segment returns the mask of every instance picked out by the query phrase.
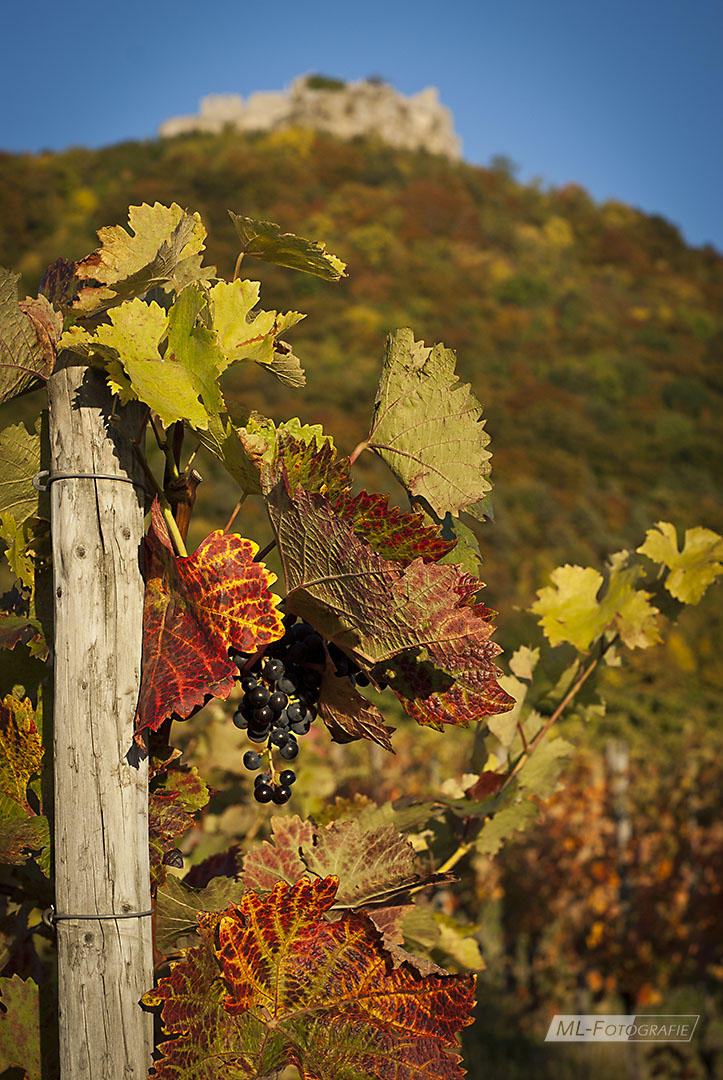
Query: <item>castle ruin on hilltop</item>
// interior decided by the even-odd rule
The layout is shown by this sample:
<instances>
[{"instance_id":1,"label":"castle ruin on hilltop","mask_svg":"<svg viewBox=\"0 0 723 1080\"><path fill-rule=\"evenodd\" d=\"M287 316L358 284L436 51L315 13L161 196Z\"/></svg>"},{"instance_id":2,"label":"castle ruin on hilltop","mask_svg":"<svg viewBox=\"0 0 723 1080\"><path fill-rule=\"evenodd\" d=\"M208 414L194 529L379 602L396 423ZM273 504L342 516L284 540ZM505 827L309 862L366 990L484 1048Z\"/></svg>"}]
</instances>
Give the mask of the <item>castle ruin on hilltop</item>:
<instances>
[{"instance_id":1,"label":"castle ruin on hilltop","mask_svg":"<svg viewBox=\"0 0 723 1080\"><path fill-rule=\"evenodd\" d=\"M220 94L203 97L198 115L173 117L159 127L160 137L170 137L191 132L218 133L229 127L240 132L271 131L292 127L304 127L326 132L344 139L374 134L396 149L423 150L457 160L461 157L461 142L455 131L451 112L439 102L437 88L429 87L408 98L377 78L348 83L320 76L308 75L297 78L286 91L253 93L245 103L238 94Z\"/></svg>"}]
</instances>

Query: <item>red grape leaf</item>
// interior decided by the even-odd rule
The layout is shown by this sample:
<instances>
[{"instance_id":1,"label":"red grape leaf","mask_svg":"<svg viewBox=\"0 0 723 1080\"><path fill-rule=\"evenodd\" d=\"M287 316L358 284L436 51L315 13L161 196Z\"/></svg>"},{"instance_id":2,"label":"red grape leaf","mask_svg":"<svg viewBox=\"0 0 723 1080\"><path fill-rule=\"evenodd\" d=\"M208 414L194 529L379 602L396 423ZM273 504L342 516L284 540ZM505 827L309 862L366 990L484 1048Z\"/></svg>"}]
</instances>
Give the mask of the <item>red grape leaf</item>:
<instances>
[{"instance_id":1,"label":"red grape leaf","mask_svg":"<svg viewBox=\"0 0 723 1080\"><path fill-rule=\"evenodd\" d=\"M419 871L411 843L391 825L381 824L366 829L358 818L318 826L294 817L272 817L273 843L265 842L246 855L243 866L243 880L247 889L267 892L280 880L292 885L306 875L322 877L335 876L340 880L334 909L357 908L369 904L387 903L416 886L449 879L449 875L430 875Z\"/></svg>"},{"instance_id":2,"label":"red grape leaf","mask_svg":"<svg viewBox=\"0 0 723 1080\"><path fill-rule=\"evenodd\" d=\"M454 549L457 543L456 539L449 541L443 539L437 526L426 524L422 513L410 513L388 504L388 496L361 491L356 497L342 496L334 503L334 509L339 515L352 519L356 535L364 537L376 553L383 557L407 565L419 556L426 562L434 562L442 558Z\"/></svg>"},{"instance_id":3,"label":"red grape leaf","mask_svg":"<svg viewBox=\"0 0 723 1080\"><path fill-rule=\"evenodd\" d=\"M291 887L280 881L266 898L249 891L223 915L198 918L204 945L187 953L143 1000L147 1006L161 1006L163 1025L172 1038L158 1047L162 1056L155 1064L156 1080L174 1080L181 1076L215 1080L220 1074L251 1080L295 1064L303 1080L347 1080L368 1076L380 1080L461 1080L456 1031L471 1022L475 977L434 974L423 978L406 963L395 969L378 933L364 914L350 912L332 924L324 917L335 901L337 880L328 878L312 882L304 878Z\"/></svg>"},{"instance_id":4,"label":"red grape leaf","mask_svg":"<svg viewBox=\"0 0 723 1080\"><path fill-rule=\"evenodd\" d=\"M395 729L385 727L384 718L378 709L355 689L348 677L337 677L333 664L327 663L322 680L318 705L319 713L330 732L334 742L344 743L361 738L366 738L377 743L394 754L391 742L391 735Z\"/></svg>"},{"instance_id":5,"label":"red grape leaf","mask_svg":"<svg viewBox=\"0 0 723 1080\"><path fill-rule=\"evenodd\" d=\"M288 609L304 617L329 640L333 641L380 680L393 683L406 710L421 723L439 727L444 723L465 725L481 716L509 710L514 702L496 682L500 672L491 660L501 651L491 640L493 613L473 601L482 584L455 566L429 563L419 558L404 568L376 554L364 540L355 535L352 522L335 514L330 500L298 488L292 496L282 475L266 497L277 538L286 581Z\"/></svg>"},{"instance_id":6,"label":"red grape leaf","mask_svg":"<svg viewBox=\"0 0 723 1080\"><path fill-rule=\"evenodd\" d=\"M458 541L442 539L439 528L426 523L422 513L410 513L388 505L388 496L363 491L353 498L350 493L349 458L338 460L332 440L320 434L304 443L288 434L279 432L274 461L275 469L266 473L263 480L264 491L268 492L280 475L283 467L291 496L299 486L308 492L324 494L332 501L335 513L352 521L355 533L367 540L373 550L385 558L400 562L406 565L419 556L426 561L436 561L449 553Z\"/></svg>"},{"instance_id":7,"label":"red grape leaf","mask_svg":"<svg viewBox=\"0 0 723 1080\"><path fill-rule=\"evenodd\" d=\"M322 635L340 646L365 667L414 647L433 644L444 645L478 633L478 620L455 590L461 574L453 565L425 564L421 557L405 568L376 554L366 541L355 535L352 522L335 514L332 504L324 496L297 489L292 497L283 475L267 495L267 505L277 539L287 587L287 608L309 621Z\"/></svg>"},{"instance_id":8,"label":"red grape leaf","mask_svg":"<svg viewBox=\"0 0 723 1080\"><path fill-rule=\"evenodd\" d=\"M146 592L144 614L143 667L136 729L150 728L155 731L172 712L185 718L210 695L226 698L234 685L237 669L228 656L229 648L252 653L283 636L283 628L277 607L278 599L269 588L276 579L261 563L253 562L259 546L235 534L216 531L204 539L192 556L177 557L173 552L158 502L153 506L151 527L146 542Z\"/></svg>"}]
</instances>

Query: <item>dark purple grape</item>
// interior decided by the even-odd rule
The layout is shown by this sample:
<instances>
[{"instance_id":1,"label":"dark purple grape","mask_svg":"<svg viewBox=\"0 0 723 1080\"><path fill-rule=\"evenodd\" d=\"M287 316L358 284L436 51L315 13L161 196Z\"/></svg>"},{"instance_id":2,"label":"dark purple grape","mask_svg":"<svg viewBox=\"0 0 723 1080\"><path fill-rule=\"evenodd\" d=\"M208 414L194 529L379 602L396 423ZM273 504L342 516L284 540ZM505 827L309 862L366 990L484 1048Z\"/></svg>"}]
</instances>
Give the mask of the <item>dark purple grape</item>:
<instances>
[{"instance_id":1,"label":"dark purple grape","mask_svg":"<svg viewBox=\"0 0 723 1080\"><path fill-rule=\"evenodd\" d=\"M274 786L272 797L275 804L282 805L289 801L292 794L291 789L285 786Z\"/></svg>"},{"instance_id":2,"label":"dark purple grape","mask_svg":"<svg viewBox=\"0 0 723 1080\"><path fill-rule=\"evenodd\" d=\"M290 787L296 781L296 775L294 771L288 769L281 772L279 779L281 786Z\"/></svg>"},{"instance_id":3,"label":"dark purple grape","mask_svg":"<svg viewBox=\"0 0 723 1080\"><path fill-rule=\"evenodd\" d=\"M322 678L321 674L316 669L307 668L303 670L302 676L302 680L305 690L318 690L321 684Z\"/></svg>"},{"instance_id":4,"label":"dark purple grape","mask_svg":"<svg viewBox=\"0 0 723 1080\"><path fill-rule=\"evenodd\" d=\"M256 750L247 750L243 757L243 763L246 769L253 771L257 770L262 765L262 757Z\"/></svg>"},{"instance_id":5,"label":"dark purple grape","mask_svg":"<svg viewBox=\"0 0 723 1080\"><path fill-rule=\"evenodd\" d=\"M305 708L297 702L293 702L287 706L287 716L290 723L294 723L303 719L305 712Z\"/></svg>"},{"instance_id":6,"label":"dark purple grape","mask_svg":"<svg viewBox=\"0 0 723 1080\"><path fill-rule=\"evenodd\" d=\"M300 641L296 641L288 648L286 655L287 662L293 664L299 664L303 663L307 660L308 652L305 642Z\"/></svg>"},{"instance_id":7,"label":"dark purple grape","mask_svg":"<svg viewBox=\"0 0 723 1080\"><path fill-rule=\"evenodd\" d=\"M257 681L255 677L251 675L246 675L241 681L241 687L245 694L247 694L253 689L257 686Z\"/></svg>"},{"instance_id":8,"label":"dark purple grape","mask_svg":"<svg viewBox=\"0 0 723 1080\"><path fill-rule=\"evenodd\" d=\"M284 674L285 666L281 659L273 658L266 662L262 670L263 678L269 682L275 682Z\"/></svg>"},{"instance_id":9,"label":"dark purple grape","mask_svg":"<svg viewBox=\"0 0 723 1080\"><path fill-rule=\"evenodd\" d=\"M232 721L237 728L244 731L248 726L248 718L241 710L237 710L232 717Z\"/></svg>"},{"instance_id":10,"label":"dark purple grape","mask_svg":"<svg viewBox=\"0 0 723 1080\"><path fill-rule=\"evenodd\" d=\"M289 613L283 617L283 624L287 629L294 625L298 620L298 616L293 613Z\"/></svg>"},{"instance_id":11,"label":"dark purple grape","mask_svg":"<svg viewBox=\"0 0 723 1080\"><path fill-rule=\"evenodd\" d=\"M286 744L279 749L280 756L286 760L293 760L298 755L299 751L298 745L296 741L290 739Z\"/></svg>"},{"instance_id":12,"label":"dark purple grape","mask_svg":"<svg viewBox=\"0 0 723 1080\"><path fill-rule=\"evenodd\" d=\"M288 696L283 692L278 690L271 694L268 705L275 712L280 712L288 705Z\"/></svg>"},{"instance_id":13,"label":"dark purple grape","mask_svg":"<svg viewBox=\"0 0 723 1080\"><path fill-rule=\"evenodd\" d=\"M273 797L275 789L266 783L261 783L255 786L254 796L255 800L260 803L267 803L271 801Z\"/></svg>"},{"instance_id":14,"label":"dark purple grape","mask_svg":"<svg viewBox=\"0 0 723 1080\"><path fill-rule=\"evenodd\" d=\"M277 683L277 690L288 695L296 692L297 688L297 683L295 679L291 678L290 674L286 671L285 675L280 678Z\"/></svg>"},{"instance_id":15,"label":"dark purple grape","mask_svg":"<svg viewBox=\"0 0 723 1080\"><path fill-rule=\"evenodd\" d=\"M370 679L364 672L360 671L355 675L355 680L356 684L360 686L365 687L370 685Z\"/></svg>"},{"instance_id":16,"label":"dark purple grape","mask_svg":"<svg viewBox=\"0 0 723 1080\"><path fill-rule=\"evenodd\" d=\"M270 740L272 744L280 749L284 747L289 743L290 737L288 733L281 728L277 727L271 731Z\"/></svg>"},{"instance_id":17,"label":"dark purple grape","mask_svg":"<svg viewBox=\"0 0 723 1080\"><path fill-rule=\"evenodd\" d=\"M268 739L269 733L269 728L267 727L260 729L250 727L247 731L247 738L254 743L263 743Z\"/></svg>"},{"instance_id":18,"label":"dark purple grape","mask_svg":"<svg viewBox=\"0 0 723 1080\"><path fill-rule=\"evenodd\" d=\"M273 720L274 714L269 705L264 705L255 709L252 714L253 726L260 729L263 726L268 726Z\"/></svg>"},{"instance_id":19,"label":"dark purple grape","mask_svg":"<svg viewBox=\"0 0 723 1080\"><path fill-rule=\"evenodd\" d=\"M246 700L250 706L254 708L264 706L268 703L270 696L269 690L265 687L257 685L246 694Z\"/></svg>"},{"instance_id":20,"label":"dark purple grape","mask_svg":"<svg viewBox=\"0 0 723 1080\"><path fill-rule=\"evenodd\" d=\"M264 783L271 785L271 774L267 772L257 774L254 781L255 786Z\"/></svg>"},{"instance_id":21,"label":"dark purple grape","mask_svg":"<svg viewBox=\"0 0 723 1080\"><path fill-rule=\"evenodd\" d=\"M311 727L311 722L305 718L290 725L290 731L296 735L301 736L307 735Z\"/></svg>"}]
</instances>

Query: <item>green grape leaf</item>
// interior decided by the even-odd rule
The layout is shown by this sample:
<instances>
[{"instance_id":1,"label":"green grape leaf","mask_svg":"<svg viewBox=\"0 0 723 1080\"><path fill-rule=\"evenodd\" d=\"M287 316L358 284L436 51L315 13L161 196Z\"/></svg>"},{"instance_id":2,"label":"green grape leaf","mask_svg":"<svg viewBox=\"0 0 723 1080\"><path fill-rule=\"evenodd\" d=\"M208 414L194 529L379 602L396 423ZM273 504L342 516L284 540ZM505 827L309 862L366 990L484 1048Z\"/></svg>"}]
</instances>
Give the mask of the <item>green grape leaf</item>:
<instances>
[{"instance_id":1,"label":"green grape leaf","mask_svg":"<svg viewBox=\"0 0 723 1080\"><path fill-rule=\"evenodd\" d=\"M238 670L227 655L232 648L252 653L284 635L277 598L270 590L276 576L254 559L259 546L239 536L217 530L203 540L193 555L179 558L174 553L157 499L152 507L152 525L146 540L146 585L141 683L137 717L137 730L149 727L155 731L172 712L185 718L210 695L226 698L234 686Z\"/></svg>"},{"instance_id":2,"label":"green grape leaf","mask_svg":"<svg viewBox=\"0 0 723 1080\"><path fill-rule=\"evenodd\" d=\"M517 774L517 780L520 791L545 799L549 798L557 788L560 773L574 749L571 743L560 737L551 737L547 735L541 740Z\"/></svg>"},{"instance_id":3,"label":"green grape leaf","mask_svg":"<svg viewBox=\"0 0 723 1080\"><path fill-rule=\"evenodd\" d=\"M245 889L243 884L227 877L216 877L203 889L194 888L173 876L168 876L163 886L158 889L155 904L155 943L158 950L165 955L198 944L198 928L197 913L202 912L222 912L232 903L239 903Z\"/></svg>"},{"instance_id":4,"label":"green grape leaf","mask_svg":"<svg viewBox=\"0 0 723 1080\"><path fill-rule=\"evenodd\" d=\"M35 858L40 868L47 878L51 875L50 855L50 836L48 819L40 814L23 818L10 818L0 817L0 864L17 865L24 865L31 856Z\"/></svg>"},{"instance_id":5,"label":"green grape leaf","mask_svg":"<svg viewBox=\"0 0 723 1080\"><path fill-rule=\"evenodd\" d=\"M516 832L524 830L537 819L539 811L535 803L528 799L516 801L502 807L490 818L484 821L482 828L475 842L475 849L479 854L492 857L500 850L504 842Z\"/></svg>"},{"instance_id":6,"label":"green grape leaf","mask_svg":"<svg viewBox=\"0 0 723 1080\"><path fill-rule=\"evenodd\" d=\"M170 282L179 287L187 286L189 276L204 275L197 256L203 250L206 232L199 214L188 213L175 203L168 207L156 203L130 207L128 216L130 232L121 226L104 227L97 233L102 246L75 266L76 294L68 305L76 317L85 319Z\"/></svg>"},{"instance_id":7,"label":"green grape leaf","mask_svg":"<svg viewBox=\"0 0 723 1080\"><path fill-rule=\"evenodd\" d=\"M40 419L37 420L34 433L30 433L23 424L12 425L0 431L0 458L3 464L2 474L0 478L0 514L10 514L18 524L39 513L39 492L33 487L33 478L41 469Z\"/></svg>"},{"instance_id":8,"label":"green grape leaf","mask_svg":"<svg viewBox=\"0 0 723 1080\"><path fill-rule=\"evenodd\" d=\"M300 478L308 481L314 468L315 483L320 486L328 482L348 486L348 463L335 465L336 453L332 438L324 434L321 425L302 425L297 417L276 426L272 420L253 412L243 417L243 423L237 424L227 415L211 417L207 431L197 433L203 447L220 460L245 494L262 495L262 473L281 457L285 461L298 482ZM326 465L326 472L313 462L317 455Z\"/></svg>"},{"instance_id":9,"label":"green grape leaf","mask_svg":"<svg viewBox=\"0 0 723 1080\"><path fill-rule=\"evenodd\" d=\"M38 621L30 616L0 613L0 648L12 650L18 645L24 645L31 641L41 633L41 627Z\"/></svg>"},{"instance_id":10,"label":"green grape leaf","mask_svg":"<svg viewBox=\"0 0 723 1080\"><path fill-rule=\"evenodd\" d=\"M400 329L389 336L367 446L380 456L413 497L423 498L439 517L469 508L483 498L492 487L485 478L490 472L487 432L481 419L482 408L467 384L459 384L455 370L455 353L440 344L431 349L415 341L411 329Z\"/></svg>"},{"instance_id":11,"label":"green grape leaf","mask_svg":"<svg viewBox=\"0 0 723 1080\"><path fill-rule=\"evenodd\" d=\"M645 542L636 551L668 567L670 571L664 585L674 598L686 604L697 604L711 583L723 573L723 537L709 529L698 527L686 530L683 549L679 552L676 529L670 522L658 522L655 528L647 531Z\"/></svg>"},{"instance_id":12,"label":"green grape leaf","mask_svg":"<svg viewBox=\"0 0 723 1080\"><path fill-rule=\"evenodd\" d=\"M62 319L44 297L19 301L17 287L20 276L0 266L0 404L33 390L46 381L53 369L58 339L62 328Z\"/></svg>"},{"instance_id":13,"label":"green grape leaf","mask_svg":"<svg viewBox=\"0 0 723 1080\"><path fill-rule=\"evenodd\" d=\"M303 1080L374 1076L380 1080L461 1080L455 1033L471 1021L474 977L433 973L424 978L407 965L392 969L378 933L364 914L348 913L332 924L325 917L335 900L336 880L328 878L312 882L304 878L292 887L280 881L266 898L249 892L223 915L201 916L198 922L204 945L187 953L143 1000L148 1007L160 1006L164 1029L173 1037L162 1044L154 1075L160 1080L192 1075L209 1080L221 1074L251 1080L295 1064Z\"/></svg>"},{"instance_id":14,"label":"green grape leaf","mask_svg":"<svg viewBox=\"0 0 723 1080\"><path fill-rule=\"evenodd\" d=\"M449 514L443 519L441 535L444 540L452 545L450 549L439 561L444 564L453 564L475 577L480 573L482 559L477 538L474 532L460 519Z\"/></svg>"},{"instance_id":15,"label":"green grape leaf","mask_svg":"<svg viewBox=\"0 0 723 1080\"><path fill-rule=\"evenodd\" d=\"M291 347L286 342L276 339L274 343L274 351L270 361L260 365L267 371L278 379L282 384L295 389L305 388L307 381L306 376L300 360L293 352Z\"/></svg>"},{"instance_id":16,"label":"green grape leaf","mask_svg":"<svg viewBox=\"0 0 723 1080\"><path fill-rule=\"evenodd\" d=\"M252 316L252 310L259 302L260 282L238 279L231 282L219 282L210 289L209 296L214 330L227 367L242 360L254 361L262 365L273 363L277 336L303 319L304 315L297 312L278 314L274 311L260 311Z\"/></svg>"},{"instance_id":17,"label":"green grape leaf","mask_svg":"<svg viewBox=\"0 0 723 1080\"><path fill-rule=\"evenodd\" d=\"M415 905L407 909L401 923L404 942L406 948L416 953L421 951L428 955L433 952L444 954L445 960L451 959L456 965L468 970L477 971L483 970L485 966L478 943L472 935L478 928L474 926L460 924L456 919L426 907Z\"/></svg>"},{"instance_id":18,"label":"green grape leaf","mask_svg":"<svg viewBox=\"0 0 723 1080\"><path fill-rule=\"evenodd\" d=\"M48 818L35 813L28 801L30 780L40 772L44 753L38 724L40 720L40 705L36 713L28 699L22 701L9 694L0 704L0 861L21 866L32 853L46 877L50 872L50 853Z\"/></svg>"},{"instance_id":19,"label":"green grape leaf","mask_svg":"<svg viewBox=\"0 0 723 1080\"><path fill-rule=\"evenodd\" d=\"M39 997L38 986L32 979L23 980L16 974L9 978L0 978L0 999L3 1007L0 1011L0 1072L4 1073L14 1067L24 1071L25 1080L42 1080Z\"/></svg>"},{"instance_id":20,"label":"green grape leaf","mask_svg":"<svg viewBox=\"0 0 723 1080\"><path fill-rule=\"evenodd\" d=\"M336 256L326 252L324 244L310 241L290 233L283 233L276 223L241 216L228 211L242 243L242 254L254 256L265 261L318 276L330 281L337 281L345 275L346 264Z\"/></svg>"},{"instance_id":21,"label":"green grape leaf","mask_svg":"<svg viewBox=\"0 0 723 1080\"><path fill-rule=\"evenodd\" d=\"M539 647L534 649L527 646L520 646L514 653L509 662L509 667L513 674L518 679L530 682L533 678L535 669L539 661L540 655L540 651Z\"/></svg>"},{"instance_id":22,"label":"green grape leaf","mask_svg":"<svg viewBox=\"0 0 723 1080\"><path fill-rule=\"evenodd\" d=\"M660 641L658 618L660 612L649 604L650 594L633 588L633 583L640 573L640 568L613 567L605 595L598 601L598 597L604 577L596 570L567 564L554 570L550 576L553 584L538 591L536 600L529 610L538 615L540 624L552 646L568 642L584 653L610 625L616 627L627 647L648 647Z\"/></svg>"}]
</instances>

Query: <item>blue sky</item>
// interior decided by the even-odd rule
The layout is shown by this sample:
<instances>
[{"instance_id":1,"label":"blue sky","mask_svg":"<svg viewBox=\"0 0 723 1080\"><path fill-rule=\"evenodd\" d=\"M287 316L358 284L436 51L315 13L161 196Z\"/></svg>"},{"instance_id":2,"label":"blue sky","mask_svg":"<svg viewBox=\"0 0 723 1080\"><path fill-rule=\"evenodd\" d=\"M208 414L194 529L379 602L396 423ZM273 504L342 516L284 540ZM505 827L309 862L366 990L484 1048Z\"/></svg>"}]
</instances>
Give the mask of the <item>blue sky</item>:
<instances>
[{"instance_id":1,"label":"blue sky","mask_svg":"<svg viewBox=\"0 0 723 1080\"><path fill-rule=\"evenodd\" d=\"M19 151L103 145L127 139L152 138L163 118L197 111L199 98L208 93L283 89L296 75L314 71L351 80L379 74L407 95L434 84L453 113L466 160L482 164L503 153L519 165L520 179L539 177L543 184L582 183L596 199L616 198L673 221L691 244L712 243L723 252L723 5L713 0L445 0L367 0L363 3L322 0L269 0L265 3L129 0L115 5L79 0L63 5L42 0L33 5L8 5L3 13L0 83L5 103L0 122L0 149Z\"/></svg>"}]
</instances>

